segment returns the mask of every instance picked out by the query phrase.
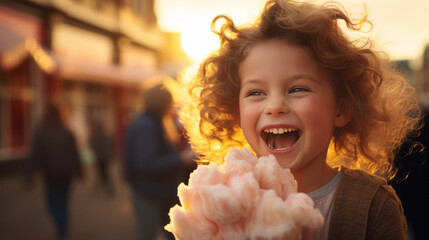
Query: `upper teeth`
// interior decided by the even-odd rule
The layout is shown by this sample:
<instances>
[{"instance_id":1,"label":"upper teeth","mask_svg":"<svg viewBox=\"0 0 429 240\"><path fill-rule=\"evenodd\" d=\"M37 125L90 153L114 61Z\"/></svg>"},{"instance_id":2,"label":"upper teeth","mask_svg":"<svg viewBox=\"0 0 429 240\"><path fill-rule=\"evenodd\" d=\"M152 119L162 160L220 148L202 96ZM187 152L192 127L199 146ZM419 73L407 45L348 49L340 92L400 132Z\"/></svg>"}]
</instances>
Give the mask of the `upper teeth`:
<instances>
[{"instance_id":1,"label":"upper teeth","mask_svg":"<svg viewBox=\"0 0 429 240\"><path fill-rule=\"evenodd\" d=\"M290 132L298 130L295 128L268 128L263 130L265 131L263 132L267 133L278 134L282 134L286 132Z\"/></svg>"}]
</instances>

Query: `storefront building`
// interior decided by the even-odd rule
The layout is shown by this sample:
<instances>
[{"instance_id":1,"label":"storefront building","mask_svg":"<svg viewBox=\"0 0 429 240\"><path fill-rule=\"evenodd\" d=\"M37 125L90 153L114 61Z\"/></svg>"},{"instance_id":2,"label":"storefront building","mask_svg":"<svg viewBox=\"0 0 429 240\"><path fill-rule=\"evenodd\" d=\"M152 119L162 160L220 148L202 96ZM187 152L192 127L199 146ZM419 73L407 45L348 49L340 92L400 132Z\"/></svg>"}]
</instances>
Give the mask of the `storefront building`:
<instances>
[{"instance_id":1,"label":"storefront building","mask_svg":"<svg viewBox=\"0 0 429 240\"><path fill-rule=\"evenodd\" d=\"M121 159L123 134L128 123L142 109L141 85L150 79L163 73L159 72L161 51L165 44L164 35L156 27L156 20L153 10L153 0L118 1L114 0L103 1L89 0L50 0L10 1L0 2L0 165L16 165L30 154L32 143L32 136L41 117L44 108L51 102L56 103L63 107L62 112L67 112L65 120L75 135L84 160L91 162L91 153L88 143L92 125L101 121L115 138L115 151L118 159Z\"/></svg>"}]
</instances>

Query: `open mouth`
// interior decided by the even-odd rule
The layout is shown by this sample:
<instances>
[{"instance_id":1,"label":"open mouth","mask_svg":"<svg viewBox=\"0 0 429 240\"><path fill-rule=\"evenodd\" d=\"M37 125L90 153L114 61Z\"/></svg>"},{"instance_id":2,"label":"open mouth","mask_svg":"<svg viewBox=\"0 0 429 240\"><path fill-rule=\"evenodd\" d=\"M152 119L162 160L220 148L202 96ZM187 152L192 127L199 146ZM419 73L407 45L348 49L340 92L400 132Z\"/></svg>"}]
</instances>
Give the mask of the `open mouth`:
<instances>
[{"instance_id":1,"label":"open mouth","mask_svg":"<svg viewBox=\"0 0 429 240\"><path fill-rule=\"evenodd\" d=\"M265 139L267 145L271 150L275 150L279 151L283 150L287 150L289 149L296 143L300 136L300 130L296 128L266 128L265 130L264 128L262 135L263 139Z\"/></svg>"}]
</instances>

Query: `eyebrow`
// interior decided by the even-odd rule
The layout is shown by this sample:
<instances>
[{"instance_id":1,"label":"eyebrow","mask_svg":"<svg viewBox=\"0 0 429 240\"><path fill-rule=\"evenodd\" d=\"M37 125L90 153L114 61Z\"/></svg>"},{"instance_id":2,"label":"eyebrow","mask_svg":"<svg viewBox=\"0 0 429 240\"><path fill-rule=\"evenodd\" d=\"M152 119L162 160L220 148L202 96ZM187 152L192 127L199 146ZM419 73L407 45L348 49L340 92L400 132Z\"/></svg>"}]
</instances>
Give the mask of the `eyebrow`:
<instances>
[{"instance_id":1,"label":"eyebrow","mask_svg":"<svg viewBox=\"0 0 429 240\"><path fill-rule=\"evenodd\" d=\"M310 74L304 73L299 73L294 75L286 78L288 79L286 80L294 81L300 79L307 79L313 81L317 83L320 83L320 79L317 78ZM251 78L243 79L242 79L241 83L242 85L249 84L257 84L261 82L262 80L262 78L258 77L249 77Z\"/></svg>"},{"instance_id":2,"label":"eyebrow","mask_svg":"<svg viewBox=\"0 0 429 240\"><path fill-rule=\"evenodd\" d=\"M313 76L313 75L305 73L301 73L303 74L298 74L291 77L291 79L295 80L298 79L302 79L302 78L311 80L317 83L320 83L320 79Z\"/></svg>"},{"instance_id":3,"label":"eyebrow","mask_svg":"<svg viewBox=\"0 0 429 240\"><path fill-rule=\"evenodd\" d=\"M241 85L254 84L260 84L258 83L262 82L261 78L250 78L249 80L245 79L242 79L241 84Z\"/></svg>"}]
</instances>

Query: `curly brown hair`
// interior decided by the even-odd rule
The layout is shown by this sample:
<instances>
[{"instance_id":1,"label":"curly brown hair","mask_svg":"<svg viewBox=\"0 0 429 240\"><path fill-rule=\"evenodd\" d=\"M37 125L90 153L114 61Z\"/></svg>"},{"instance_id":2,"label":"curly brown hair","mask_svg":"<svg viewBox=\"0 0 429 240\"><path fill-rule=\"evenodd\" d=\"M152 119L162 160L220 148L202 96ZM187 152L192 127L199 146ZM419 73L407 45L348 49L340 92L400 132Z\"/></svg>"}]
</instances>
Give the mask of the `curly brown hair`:
<instances>
[{"instance_id":1,"label":"curly brown hair","mask_svg":"<svg viewBox=\"0 0 429 240\"><path fill-rule=\"evenodd\" d=\"M190 138L194 151L200 155L201 161L222 162L225 155L231 148L247 146L239 125L239 112L238 99L241 81L239 75L240 65L255 45L272 38L283 40L291 44L309 49L318 63L333 72L335 76L333 80L337 99L352 115L351 121L344 127L336 128L330 147L327 161L332 167L343 165L387 177L394 176L392 160L397 150L410 134L418 132L420 125L421 113L415 91L382 53L373 50L369 39L350 40L345 34L338 23L343 22L347 28L358 32L363 24L371 24L365 17L357 21L352 21L340 4L331 2L321 5L281 0L268 0L259 18L252 25L237 27L229 17L221 15L215 18L212 23L212 30L219 36L221 47L202 62L197 73L189 82L184 77L180 80L185 84L188 91L180 94L182 112L181 116ZM215 26L221 20L225 21L218 30Z\"/></svg>"}]
</instances>

